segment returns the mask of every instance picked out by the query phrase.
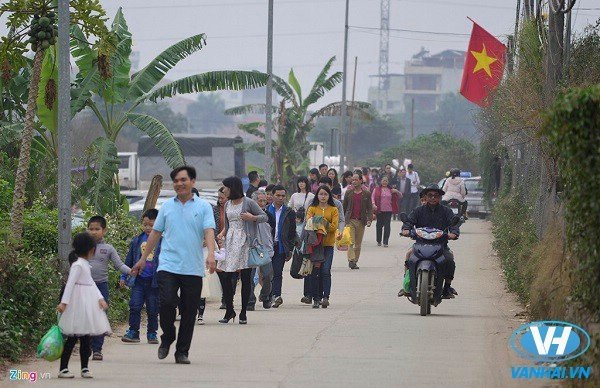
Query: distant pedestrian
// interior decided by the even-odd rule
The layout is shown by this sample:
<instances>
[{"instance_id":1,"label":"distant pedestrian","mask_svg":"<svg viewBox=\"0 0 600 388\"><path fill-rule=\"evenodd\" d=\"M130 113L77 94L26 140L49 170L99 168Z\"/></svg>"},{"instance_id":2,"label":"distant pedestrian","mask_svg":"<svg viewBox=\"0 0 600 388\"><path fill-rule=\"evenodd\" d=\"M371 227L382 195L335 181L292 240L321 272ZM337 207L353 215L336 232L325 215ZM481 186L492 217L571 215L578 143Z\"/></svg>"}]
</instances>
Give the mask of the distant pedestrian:
<instances>
[{"instance_id":1,"label":"distant pedestrian","mask_svg":"<svg viewBox=\"0 0 600 388\"><path fill-rule=\"evenodd\" d=\"M336 169L332 168L331 167L328 171L326 176L330 179L332 183L332 187L331 189L332 193L336 199L340 200L341 196L342 189L338 177L338 173Z\"/></svg>"},{"instance_id":2,"label":"distant pedestrian","mask_svg":"<svg viewBox=\"0 0 600 388\"><path fill-rule=\"evenodd\" d=\"M297 179L297 192L292 194L287 205L295 211L298 211L301 207L305 211L312 202L315 195L311 192L310 184L307 177L302 176Z\"/></svg>"},{"instance_id":3,"label":"distant pedestrian","mask_svg":"<svg viewBox=\"0 0 600 388\"><path fill-rule=\"evenodd\" d=\"M329 168L327 164L324 163L319 165L319 173L320 177L322 177L327 176L327 175Z\"/></svg>"},{"instance_id":4,"label":"distant pedestrian","mask_svg":"<svg viewBox=\"0 0 600 388\"><path fill-rule=\"evenodd\" d=\"M389 187L389 180L387 175L384 175L381 179L380 184L374 190L372 194L372 202L373 206L376 210L377 221L376 224L376 240L378 246L388 247L390 233L391 231L391 221L392 215L398 213L399 192L397 189Z\"/></svg>"},{"instance_id":5,"label":"distant pedestrian","mask_svg":"<svg viewBox=\"0 0 600 388\"><path fill-rule=\"evenodd\" d=\"M316 194L316 190L318 189L319 185L320 174L318 169L316 168L312 168L309 173L310 191L314 194Z\"/></svg>"},{"instance_id":6,"label":"distant pedestrian","mask_svg":"<svg viewBox=\"0 0 600 388\"><path fill-rule=\"evenodd\" d=\"M221 244L224 244L227 253L225 260L219 260L217 265L218 273L225 299L227 309L224 318L218 322L227 323L236 317L233 302L233 289L231 281L233 274L239 272L242 283L242 290L241 294L242 304L239 320L239 324L247 324L247 318L246 312L251 290L251 275L252 269L248 265L248 260L250 245L255 239L257 235L257 223L268 221L268 217L260 208L257 203L250 198L244 197L241 180L236 177L230 177L223 180L224 192L228 199L225 208L226 215L224 228L217 237Z\"/></svg>"},{"instance_id":7,"label":"distant pedestrian","mask_svg":"<svg viewBox=\"0 0 600 388\"><path fill-rule=\"evenodd\" d=\"M408 207L411 200L411 183L410 179L406 177L406 172L405 168L401 165L399 172L397 182L397 188L400 193L399 198L399 213L408 213L409 211Z\"/></svg>"},{"instance_id":8,"label":"distant pedestrian","mask_svg":"<svg viewBox=\"0 0 600 388\"><path fill-rule=\"evenodd\" d=\"M350 231L353 243L348 250L348 255L349 267L352 269L359 269L357 263L360 257L361 250L361 246L364 234L365 227L371 227L373 208L371 198L371 193L364 187L362 177L358 172L353 175L353 181L352 188L347 191L344 197L343 204L345 215L346 225L350 227Z\"/></svg>"},{"instance_id":9,"label":"distant pedestrian","mask_svg":"<svg viewBox=\"0 0 600 388\"><path fill-rule=\"evenodd\" d=\"M251 198L253 192L257 190L261 181L259 175L257 171L251 171L248 173L248 177L250 184L250 185L247 191L246 192L246 197Z\"/></svg>"},{"instance_id":10,"label":"distant pedestrian","mask_svg":"<svg viewBox=\"0 0 600 388\"><path fill-rule=\"evenodd\" d=\"M410 212L415 208L420 205L419 192L419 188L421 184L420 180L419 175L414 169L413 163L407 165L407 172L406 177L410 179L411 183L411 193L409 202L407 210Z\"/></svg>"},{"instance_id":11,"label":"distant pedestrian","mask_svg":"<svg viewBox=\"0 0 600 388\"><path fill-rule=\"evenodd\" d=\"M346 171L342 174L341 179L341 187L342 185L340 201L341 200L343 200L346 190L350 187L352 187L352 180L353 172L351 171Z\"/></svg>"}]
</instances>

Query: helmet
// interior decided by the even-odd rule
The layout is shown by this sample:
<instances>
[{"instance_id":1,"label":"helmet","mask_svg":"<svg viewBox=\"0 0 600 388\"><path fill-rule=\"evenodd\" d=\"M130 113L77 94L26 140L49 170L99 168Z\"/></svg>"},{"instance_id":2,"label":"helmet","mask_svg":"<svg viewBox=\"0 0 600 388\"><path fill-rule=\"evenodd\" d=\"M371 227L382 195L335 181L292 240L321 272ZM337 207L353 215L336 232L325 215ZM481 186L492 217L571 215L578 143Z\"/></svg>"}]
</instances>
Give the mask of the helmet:
<instances>
[{"instance_id":1,"label":"helmet","mask_svg":"<svg viewBox=\"0 0 600 388\"><path fill-rule=\"evenodd\" d=\"M445 177L450 177L450 171L448 171L445 173Z\"/></svg>"},{"instance_id":2,"label":"helmet","mask_svg":"<svg viewBox=\"0 0 600 388\"><path fill-rule=\"evenodd\" d=\"M452 177L456 177L460 176L460 169L456 168L452 168L450 171L450 176Z\"/></svg>"}]
</instances>

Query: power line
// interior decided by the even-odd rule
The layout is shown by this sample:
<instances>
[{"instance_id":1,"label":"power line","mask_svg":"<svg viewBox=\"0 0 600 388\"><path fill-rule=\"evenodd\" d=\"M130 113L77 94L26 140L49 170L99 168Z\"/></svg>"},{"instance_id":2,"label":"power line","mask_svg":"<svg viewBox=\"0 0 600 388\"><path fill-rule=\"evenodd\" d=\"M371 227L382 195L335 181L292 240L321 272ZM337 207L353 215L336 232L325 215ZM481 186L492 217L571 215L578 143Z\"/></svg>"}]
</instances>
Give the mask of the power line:
<instances>
[{"instance_id":1,"label":"power line","mask_svg":"<svg viewBox=\"0 0 600 388\"><path fill-rule=\"evenodd\" d=\"M264 2L254 1L256 2L237 3L239 2L226 2L214 3L194 4L170 5L151 5L135 6L121 5L125 9L137 9L141 10L152 9L168 9L181 8L185 9L198 8L212 7L243 6L264 6ZM339 0L291 0L289 1L278 1L278 6L283 5L290 4L323 3L333 3L341 1Z\"/></svg>"},{"instance_id":2,"label":"power line","mask_svg":"<svg viewBox=\"0 0 600 388\"><path fill-rule=\"evenodd\" d=\"M276 36L298 36L319 35L338 34L342 34L344 31L322 31L320 32L296 32L273 34ZM263 38L267 37L267 34L259 34L237 35L229 35L213 36L206 34L207 40L214 39L221 39L254 38ZM161 38L151 38L133 39L137 42L148 41L176 41L185 39L188 37L163 37Z\"/></svg>"}]
</instances>

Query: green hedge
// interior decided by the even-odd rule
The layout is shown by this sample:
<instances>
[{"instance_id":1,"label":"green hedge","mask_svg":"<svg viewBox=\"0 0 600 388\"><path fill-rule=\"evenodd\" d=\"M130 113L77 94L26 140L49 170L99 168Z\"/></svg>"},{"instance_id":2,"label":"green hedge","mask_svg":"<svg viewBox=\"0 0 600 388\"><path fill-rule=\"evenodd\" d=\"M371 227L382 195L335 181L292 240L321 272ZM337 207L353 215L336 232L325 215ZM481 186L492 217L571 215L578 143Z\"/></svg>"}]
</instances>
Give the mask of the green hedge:
<instances>
[{"instance_id":1,"label":"green hedge","mask_svg":"<svg viewBox=\"0 0 600 388\"><path fill-rule=\"evenodd\" d=\"M516 293L521 301L525 303L529 302L530 288L532 283L531 260L534 247L538 240L535 234L535 228L530 216L531 210L521 200L521 196L516 193L511 193L498 199L493 210L492 220L493 226L492 230L494 238L493 246L501 261L509 290Z\"/></svg>"},{"instance_id":2,"label":"green hedge","mask_svg":"<svg viewBox=\"0 0 600 388\"><path fill-rule=\"evenodd\" d=\"M56 253L57 249L57 211L46 206L44 201L41 197L26 211L24 231L24 250L20 253L17 261L5 269L1 275L4 281L0 282L0 359L18 360L23 354L33 349L43 335L56 320L56 306L59 301L59 292L63 283L59 269L59 264ZM113 216L107 216L108 226L107 242L113 244L124 261L131 238L141 232L139 221L132 218L124 210ZM109 265L110 306L108 312L109 318L113 326L125 320L128 314L129 291L120 289L118 285L119 272ZM5 257L9 248L4 240L0 238L0 257ZM0 227L0 233L8 228L8 223L3 223ZM0 183L0 198L3 196ZM82 227L73 232L83 231Z\"/></svg>"},{"instance_id":3,"label":"green hedge","mask_svg":"<svg viewBox=\"0 0 600 388\"><path fill-rule=\"evenodd\" d=\"M575 298L580 301L592 312L599 313L600 287L600 253L598 238L600 231L600 84L588 88L574 89L559 97L547 117L544 131L552 145L559 162L560 174L565 186L564 195L566 209L567 235L568 246L575 260L573 275Z\"/></svg>"}]
</instances>

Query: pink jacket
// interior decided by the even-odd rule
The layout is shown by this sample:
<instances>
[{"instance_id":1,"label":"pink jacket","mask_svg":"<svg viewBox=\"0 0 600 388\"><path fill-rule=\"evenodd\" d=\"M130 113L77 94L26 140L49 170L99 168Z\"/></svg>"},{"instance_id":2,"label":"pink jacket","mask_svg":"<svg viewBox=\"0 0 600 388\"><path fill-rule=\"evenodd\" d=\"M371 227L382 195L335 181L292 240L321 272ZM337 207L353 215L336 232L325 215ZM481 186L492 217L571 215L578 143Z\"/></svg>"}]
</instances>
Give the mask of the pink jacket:
<instances>
[{"instance_id":1,"label":"pink jacket","mask_svg":"<svg viewBox=\"0 0 600 388\"><path fill-rule=\"evenodd\" d=\"M465 185L463 179L459 177L449 178L446 180L442 189L445 193L442 199L445 201L448 201L452 199L455 199L461 202L465 200L466 192Z\"/></svg>"}]
</instances>

